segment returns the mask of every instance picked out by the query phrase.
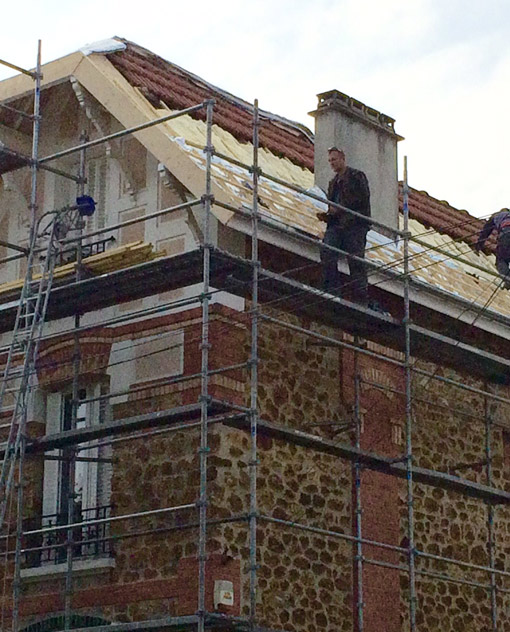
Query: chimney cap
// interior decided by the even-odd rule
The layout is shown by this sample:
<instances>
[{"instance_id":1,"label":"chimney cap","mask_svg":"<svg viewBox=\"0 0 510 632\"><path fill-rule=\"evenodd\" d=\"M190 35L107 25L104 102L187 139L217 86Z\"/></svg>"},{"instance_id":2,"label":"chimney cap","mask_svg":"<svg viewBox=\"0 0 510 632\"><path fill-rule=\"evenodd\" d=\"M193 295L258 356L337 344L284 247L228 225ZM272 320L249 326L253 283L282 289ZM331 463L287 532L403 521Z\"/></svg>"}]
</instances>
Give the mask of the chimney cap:
<instances>
[{"instance_id":1,"label":"chimney cap","mask_svg":"<svg viewBox=\"0 0 510 632\"><path fill-rule=\"evenodd\" d=\"M314 117L323 112L329 110L334 110L343 112L351 117L359 119L389 133L394 136L399 140L403 140L403 137L397 134L394 127L395 123L395 119L378 111L374 108L370 107L359 101L338 90L332 90L317 94L318 100L318 106L316 110L308 113Z\"/></svg>"}]
</instances>

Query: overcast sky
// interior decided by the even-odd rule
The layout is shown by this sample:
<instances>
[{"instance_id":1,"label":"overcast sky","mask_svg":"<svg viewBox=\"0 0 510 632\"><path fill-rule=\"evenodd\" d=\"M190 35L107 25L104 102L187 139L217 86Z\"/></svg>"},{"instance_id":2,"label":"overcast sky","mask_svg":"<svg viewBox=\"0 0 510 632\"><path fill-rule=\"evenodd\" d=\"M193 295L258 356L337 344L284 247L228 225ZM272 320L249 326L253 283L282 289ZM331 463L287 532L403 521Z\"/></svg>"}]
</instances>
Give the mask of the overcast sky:
<instances>
[{"instance_id":1,"label":"overcast sky","mask_svg":"<svg viewBox=\"0 0 510 632\"><path fill-rule=\"evenodd\" d=\"M235 0L153 0L146 2L127 0L26 0L2 6L2 34L0 38L0 57L23 67L34 67L38 39L42 40L44 62L63 56L88 43L117 35L130 39L220 87L251 102L258 97L260 107L313 127L313 119L306 113L316 108L316 94L335 88L396 119L396 131L407 139L399 144L399 164L401 169L404 154L408 156L410 185L482 217L510 204L508 157L510 141L510 0ZM9 70L0 68L0 79L13 74Z\"/></svg>"}]
</instances>

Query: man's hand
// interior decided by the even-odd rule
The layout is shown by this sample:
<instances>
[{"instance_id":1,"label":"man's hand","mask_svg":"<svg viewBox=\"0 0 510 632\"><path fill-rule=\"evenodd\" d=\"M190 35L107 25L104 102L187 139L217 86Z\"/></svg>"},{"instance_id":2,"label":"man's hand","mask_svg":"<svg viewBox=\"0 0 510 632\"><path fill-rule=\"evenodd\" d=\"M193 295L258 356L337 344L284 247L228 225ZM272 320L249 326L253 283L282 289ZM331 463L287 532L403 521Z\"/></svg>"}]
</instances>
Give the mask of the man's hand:
<instances>
[{"instance_id":1,"label":"man's hand","mask_svg":"<svg viewBox=\"0 0 510 632\"><path fill-rule=\"evenodd\" d=\"M327 212L318 212L316 216L320 221L327 222L329 216Z\"/></svg>"}]
</instances>

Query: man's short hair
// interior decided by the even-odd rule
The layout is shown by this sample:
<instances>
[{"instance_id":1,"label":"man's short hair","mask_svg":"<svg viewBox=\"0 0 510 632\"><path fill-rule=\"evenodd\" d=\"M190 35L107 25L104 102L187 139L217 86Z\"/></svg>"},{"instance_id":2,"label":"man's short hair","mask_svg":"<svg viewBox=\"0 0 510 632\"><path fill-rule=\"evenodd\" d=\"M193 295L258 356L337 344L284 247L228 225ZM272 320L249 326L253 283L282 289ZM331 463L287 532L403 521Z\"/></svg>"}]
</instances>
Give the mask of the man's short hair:
<instances>
[{"instance_id":1,"label":"man's short hair","mask_svg":"<svg viewBox=\"0 0 510 632\"><path fill-rule=\"evenodd\" d=\"M339 153L340 154L345 158L345 152L341 149L335 146L333 146L327 149L328 153L335 152Z\"/></svg>"}]
</instances>

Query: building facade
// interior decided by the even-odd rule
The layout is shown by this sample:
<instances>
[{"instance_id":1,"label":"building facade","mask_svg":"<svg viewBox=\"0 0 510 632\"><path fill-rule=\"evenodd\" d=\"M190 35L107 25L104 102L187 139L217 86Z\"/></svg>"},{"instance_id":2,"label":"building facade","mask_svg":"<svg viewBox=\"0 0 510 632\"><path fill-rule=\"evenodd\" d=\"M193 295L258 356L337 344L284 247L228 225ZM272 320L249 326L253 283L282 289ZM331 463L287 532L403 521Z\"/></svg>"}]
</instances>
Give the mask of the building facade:
<instances>
[{"instance_id":1,"label":"building facade","mask_svg":"<svg viewBox=\"0 0 510 632\"><path fill-rule=\"evenodd\" d=\"M509 574L508 299L493 268L493 244L478 258L470 248L481 222L415 189L398 193L394 120L336 91L320 95L316 112L316 148L343 143L354 167L363 168L373 182L373 226L366 247L371 293L388 311L374 312L319 290L321 226L315 215L326 206L315 186L331 177L322 164L324 152L314 158L314 136L304 127L245 103L130 42L113 40L106 49L83 50L46 65L41 94L40 152L35 191L27 166L15 170L2 152L2 187L0 191L0 221L6 242L0 267L0 330L4 362L13 339L14 316L26 272L26 254L9 256L8 243L27 246L32 225L44 260L48 238L45 222L62 221L45 326L32 367L22 449L15 453L23 467L8 490L2 549L2 628L37 629L495 630L507 629ZM5 109L0 127L3 146L29 156L32 128L30 122ZM27 112L33 107L31 78L13 78L0 84L2 103ZM7 387L2 404L5 462L9 457L9 432L21 378ZM98 205L88 218L71 208L85 191ZM349 283L346 260L339 261L345 284ZM410 218L402 219L402 201L409 202ZM24 353L15 349L13 363L21 366Z\"/></svg>"}]
</instances>

